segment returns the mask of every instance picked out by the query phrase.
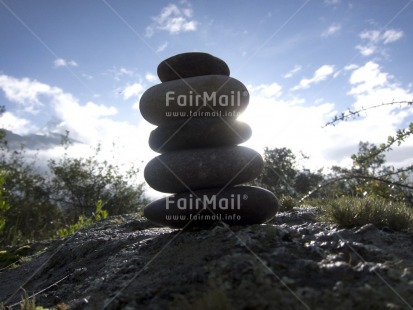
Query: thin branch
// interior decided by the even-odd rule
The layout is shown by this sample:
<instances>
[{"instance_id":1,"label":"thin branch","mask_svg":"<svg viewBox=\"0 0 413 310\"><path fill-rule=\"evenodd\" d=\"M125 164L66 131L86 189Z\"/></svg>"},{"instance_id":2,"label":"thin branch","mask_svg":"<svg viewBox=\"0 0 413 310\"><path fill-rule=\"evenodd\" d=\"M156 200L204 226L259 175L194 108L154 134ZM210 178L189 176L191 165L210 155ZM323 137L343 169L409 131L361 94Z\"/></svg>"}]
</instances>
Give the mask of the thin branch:
<instances>
[{"instance_id":1,"label":"thin branch","mask_svg":"<svg viewBox=\"0 0 413 310\"><path fill-rule=\"evenodd\" d=\"M365 108L361 108L361 109L356 111L348 110L347 113L343 113L340 115L336 115L333 119L333 120L326 123L322 128L332 125L334 126L338 121L345 121L350 118L355 118L359 116L361 112L364 112L373 109L389 105L399 104L401 105L402 104L413 105L413 101L410 101L406 100L404 101L394 101L387 103L381 103L381 104Z\"/></svg>"}]
</instances>

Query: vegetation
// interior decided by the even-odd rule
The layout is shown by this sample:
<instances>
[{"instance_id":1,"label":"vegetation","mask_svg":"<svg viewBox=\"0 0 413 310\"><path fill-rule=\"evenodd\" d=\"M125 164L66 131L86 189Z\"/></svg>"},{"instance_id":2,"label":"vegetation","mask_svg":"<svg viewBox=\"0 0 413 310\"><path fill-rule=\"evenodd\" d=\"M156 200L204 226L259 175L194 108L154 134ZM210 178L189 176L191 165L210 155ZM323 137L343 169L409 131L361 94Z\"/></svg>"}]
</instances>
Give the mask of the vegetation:
<instances>
[{"instance_id":1,"label":"vegetation","mask_svg":"<svg viewBox=\"0 0 413 310\"><path fill-rule=\"evenodd\" d=\"M95 154L86 158L70 158L65 151L64 157L48 160L47 173L41 173L35 158L29 163L23 146L20 150L10 150L5 139L5 133L0 129L0 244L5 245L23 243L27 241L66 236L83 227L108 216L139 211L145 203L143 196L143 185L134 182L139 171L133 167L121 175L119 167L106 161L99 162L100 145L95 150ZM296 155L288 148L264 149L264 168L262 174L250 184L263 187L277 194L281 211L288 211L310 199L322 199L325 205L324 218L334 221L345 227L361 225L369 222L381 227L388 227L392 229L405 229L412 226L411 211L413 207L413 165L396 168L386 164L386 152L403 144L405 140L413 135L413 122L405 128L397 130L384 144L376 145L366 142L360 142L358 152L351 157L353 163L352 167L330 167L328 175L321 170L312 171L304 167L299 167ZM333 126L338 122L357 117L368 108L360 111L349 111L333 118L326 126ZM413 102L393 102L370 107L375 109L394 104L410 106ZM70 146L68 134L61 140L66 152ZM0 106L0 116L6 110Z\"/></svg>"},{"instance_id":2,"label":"vegetation","mask_svg":"<svg viewBox=\"0 0 413 310\"><path fill-rule=\"evenodd\" d=\"M408 207L405 203L386 200L378 197L367 197L363 198L351 197L342 197L335 199L330 199L323 202L321 209L323 210L321 219L332 221L338 223L340 226L348 228L365 225L370 223L379 228L387 228L393 230L404 230L413 227L413 209Z\"/></svg>"},{"instance_id":3,"label":"vegetation","mask_svg":"<svg viewBox=\"0 0 413 310\"><path fill-rule=\"evenodd\" d=\"M143 197L143 184L136 184L136 178L139 171L135 166L122 174L120 167L105 161L101 162L97 160L101 151L99 145L92 156L84 158L72 158L67 155L67 151L70 146L70 140L67 135L62 138L62 144L66 151L62 158L48 160L47 172L43 172L38 166L36 157L30 161L23 146L18 150L10 150L4 136L4 132L0 131L0 205L0 245L19 244L29 241L45 239L68 235L81 228L108 216L134 212L138 212L146 202ZM0 114L4 109L0 109Z\"/></svg>"},{"instance_id":4,"label":"vegetation","mask_svg":"<svg viewBox=\"0 0 413 310\"><path fill-rule=\"evenodd\" d=\"M88 218L83 214L80 215L78 220L76 223L72 224L67 227L60 228L57 233L58 237L63 237L68 236L72 234L76 231L92 224L96 221L99 221L107 218L108 214L108 212L107 211L102 209L102 200L99 200L96 205L96 209L92 216Z\"/></svg>"},{"instance_id":5,"label":"vegetation","mask_svg":"<svg viewBox=\"0 0 413 310\"><path fill-rule=\"evenodd\" d=\"M279 207L278 211L280 212L284 212L293 210L294 207L298 207L298 201L294 198L290 196L287 196L283 195L278 199Z\"/></svg>"},{"instance_id":6,"label":"vegetation","mask_svg":"<svg viewBox=\"0 0 413 310\"><path fill-rule=\"evenodd\" d=\"M263 173L252 185L261 186L277 194L279 198L280 211L288 211L299 205L308 205L303 201L314 199L321 202L324 220L330 220L338 223L344 227L353 227L371 223L379 227L385 227L396 230L402 230L413 226L412 214L413 206L413 165L396 168L392 166L386 165L386 152L404 143L407 138L413 135L413 123L409 123L406 128L397 130L395 134L388 137L387 141L379 145L375 145L367 142L360 142L358 153L351 155L353 163L351 168L332 166L329 174L323 174L321 170L313 172L306 168L298 169L295 155L289 149L283 148L270 149L266 148L264 152L264 168ZM334 126L337 122L359 117L361 112L390 105L400 105L400 108L411 106L413 102L407 101L382 104L357 111L349 111L336 117L325 126Z\"/></svg>"},{"instance_id":7,"label":"vegetation","mask_svg":"<svg viewBox=\"0 0 413 310\"><path fill-rule=\"evenodd\" d=\"M22 299L20 303L20 309L23 310L46 310L46 308L40 306L36 306L36 303L35 296L29 296L26 290L22 289L23 293L21 297ZM54 310L67 310L69 309L64 303L56 305L56 306L51 308L47 308L47 309ZM6 310L18 305L18 304L14 305L9 308L10 307L4 307L4 305L0 303L0 310Z\"/></svg>"},{"instance_id":8,"label":"vegetation","mask_svg":"<svg viewBox=\"0 0 413 310\"><path fill-rule=\"evenodd\" d=\"M330 183L337 181L350 181L353 183L346 187L356 191L352 194L365 196L367 195L384 198L395 201L403 201L412 206L413 202L413 165L396 168L389 166L385 166L385 153L391 150L395 147L399 147L405 142L407 138L413 136L413 121L404 128L396 130L395 134L388 136L387 141L378 146L365 142L360 142L359 150L358 154L352 154L353 166L351 169L346 169L334 167L336 178L331 180ZM399 110L408 109L413 105L413 101L402 101L394 102L383 103L356 111L349 110L346 112L334 117L332 121L328 122L325 126L333 126L338 122L356 118L363 112L388 106L398 106Z\"/></svg>"}]
</instances>

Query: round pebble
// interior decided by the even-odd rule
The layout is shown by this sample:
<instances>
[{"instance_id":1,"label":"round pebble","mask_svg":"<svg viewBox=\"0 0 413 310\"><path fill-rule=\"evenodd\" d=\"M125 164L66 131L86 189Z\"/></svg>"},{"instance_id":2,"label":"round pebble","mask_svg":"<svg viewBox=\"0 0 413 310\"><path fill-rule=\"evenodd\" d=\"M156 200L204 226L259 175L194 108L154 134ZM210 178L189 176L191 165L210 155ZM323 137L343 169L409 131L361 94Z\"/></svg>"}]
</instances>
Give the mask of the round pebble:
<instances>
[{"instance_id":1,"label":"round pebble","mask_svg":"<svg viewBox=\"0 0 413 310\"><path fill-rule=\"evenodd\" d=\"M173 121L160 126L151 132L149 139L149 144L152 150L161 153L179 150L197 148L204 148L226 146L236 145L244 142L248 140L253 132L248 124L235 120L226 120L219 118L200 118L194 117L189 119Z\"/></svg>"},{"instance_id":2,"label":"round pebble","mask_svg":"<svg viewBox=\"0 0 413 310\"><path fill-rule=\"evenodd\" d=\"M184 53L173 56L161 62L157 69L158 76L162 82L197 76L210 75L225 75L229 77L230 71L226 63L222 60L207 53L192 52L190 53Z\"/></svg>"},{"instance_id":3,"label":"round pebble","mask_svg":"<svg viewBox=\"0 0 413 310\"><path fill-rule=\"evenodd\" d=\"M189 78L162 83L154 86L145 91L140 100L139 108L142 115L147 121L155 125L160 125L172 120L194 117L221 117L227 119L235 119L244 111L248 104L249 100L249 94L244 84L233 78L221 75L209 75Z\"/></svg>"},{"instance_id":4,"label":"round pebble","mask_svg":"<svg viewBox=\"0 0 413 310\"><path fill-rule=\"evenodd\" d=\"M144 170L144 176L147 183L153 188L158 191L168 193L177 193L192 190L226 186L239 184L250 181L257 177L261 172L263 168L263 160L260 154L254 150L241 146L231 146L229 147L211 148L175 151L162 154L149 161Z\"/></svg>"},{"instance_id":5,"label":"round pebble","mask_svg":"<svg viewBox=\"0 0 413 310\"><path fill-rule=\"evenodd\" d=\"M151 203L144 208L144 216L153 223L162 226L168 226L172 228L207 228L217 222L221 221L229 225L248 225L265 223L273 218L277 212L278 206L277 200L273 193L267 190L258 187L246 186L236 186L224 189L216 188L191 192L187 192L173 195L155 201Z\"/></svg>"}]
</instances>

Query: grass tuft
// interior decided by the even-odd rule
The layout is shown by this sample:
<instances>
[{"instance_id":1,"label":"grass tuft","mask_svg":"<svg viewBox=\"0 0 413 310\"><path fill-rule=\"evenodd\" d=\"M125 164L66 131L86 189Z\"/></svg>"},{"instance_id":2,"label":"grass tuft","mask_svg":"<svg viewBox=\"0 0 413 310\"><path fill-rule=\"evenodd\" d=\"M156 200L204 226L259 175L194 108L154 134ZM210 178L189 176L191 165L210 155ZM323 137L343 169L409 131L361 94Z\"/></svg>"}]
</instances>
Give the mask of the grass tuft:
<instances>
[{"instance_id":1,"label":"grass tuft","mask_svg":"<svg viewBox=\"0 0 413 310\"><path fill-rule=\"evenodd\" d=\"M413 227L413 210L403 203L399 202L389 201L382 198L367 197L363 198L349 197L343 197L325 201L323 207L320 208L324 211L321 219L335 222L341 226L347 228L362 226L370 223L379 228L387 228L398 231L407 229Z\"/></svg>"}]
</instances>

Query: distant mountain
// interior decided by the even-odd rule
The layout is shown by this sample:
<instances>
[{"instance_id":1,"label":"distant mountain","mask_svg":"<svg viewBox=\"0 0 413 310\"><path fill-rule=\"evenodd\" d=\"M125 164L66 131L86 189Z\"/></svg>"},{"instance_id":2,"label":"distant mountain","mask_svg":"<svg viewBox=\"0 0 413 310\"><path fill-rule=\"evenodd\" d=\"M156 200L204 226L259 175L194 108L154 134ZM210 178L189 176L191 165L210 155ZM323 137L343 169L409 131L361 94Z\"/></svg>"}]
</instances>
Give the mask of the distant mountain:
<instances>
[{"instance_id":1,"label":"distant mountain","mask_svg":"<svg viewBox=\"0 0 413 310\"><path fill-rule=\"evenodd\" d=\"M55 133L51 133L43 135L37 134L19 135L7 130L4 130L5 134L5 139L10 150L15 150L20 149L23 145L25 149L34 150L40 150L49 149L61 145L62 141L65 136L61 134ZM69 138L69 141L74 142L79 142L77 141Z\"/></svg>"}]
</instances>

